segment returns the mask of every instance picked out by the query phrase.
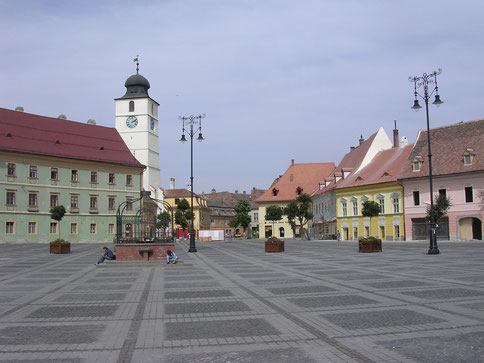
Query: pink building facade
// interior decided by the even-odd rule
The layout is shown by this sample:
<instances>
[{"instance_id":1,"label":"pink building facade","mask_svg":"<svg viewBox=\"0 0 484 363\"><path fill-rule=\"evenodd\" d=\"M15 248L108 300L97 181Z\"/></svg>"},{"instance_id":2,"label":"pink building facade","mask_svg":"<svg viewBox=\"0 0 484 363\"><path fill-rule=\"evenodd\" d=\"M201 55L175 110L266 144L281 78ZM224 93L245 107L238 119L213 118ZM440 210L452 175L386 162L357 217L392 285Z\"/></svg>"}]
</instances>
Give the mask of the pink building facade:
<instances>
[{"instance_id":1,"label":"pink building facade","mask_svg":"<svg viewBox=\"0 0 484 363\"><path fill-rule=\"evenodd\" d=\"M444 192L450 200L451 206L447 214L448 220L440 223L438 230L438 238L454 240L482 240L484 215L481 205L480 194L484 189L484 173L472 173L447 176L438 176L433 178L433 185L434 195ZM405 215L405 234L409 240L427 239L425 225L426 211L430 201L429 178L403 180Z\"/></svg>"},{"instance_id":2,"label":"pink building facade","mask_svg":"<svg viewBox=\"0 0 484 363\"><path fill-rule=\"evenodd\" d=\"M482 240L484 213L483 207L484 201L483 191L484 187L484 119L459 123L436 128L430 130L434 201L439 194L444 194L450 201L451 206L443 220L437 221L437 239L464 240ZM428 239L428 227L426 219L427 209L430 204L430 193L429 178L427 132L422 130L398 178L404 189L405 229L407 240Z\"/></svg>"}]
</instances>

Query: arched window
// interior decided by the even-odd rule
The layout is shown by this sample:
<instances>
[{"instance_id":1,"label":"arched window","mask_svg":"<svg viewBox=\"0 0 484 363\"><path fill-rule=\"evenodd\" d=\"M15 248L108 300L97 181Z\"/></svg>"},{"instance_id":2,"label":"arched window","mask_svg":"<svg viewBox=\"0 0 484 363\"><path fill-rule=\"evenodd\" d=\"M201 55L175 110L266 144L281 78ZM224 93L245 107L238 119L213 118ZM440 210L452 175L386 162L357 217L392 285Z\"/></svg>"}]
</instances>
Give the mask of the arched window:
<instances>
[{"instance_id":1,"label":"arched window","mask_svg":"<svg viewBox=\"0 0 484 363\"><path fill-rule=\"evenodd\" d=\"M129 104L129 112L134 112L135 110L135 106L134 101L130 101Z\"/></svg>"},{"instance_id":2,"label":"arched window","mask_svg":"<svg viewBox=\"0 0 484 363\"><path fill-rule=\"evenodd\" d=\"M279 229L279 233L280 237L284 237L285 236L285 232L284 227L280 227Z\"/></svg>"}]
</instances>

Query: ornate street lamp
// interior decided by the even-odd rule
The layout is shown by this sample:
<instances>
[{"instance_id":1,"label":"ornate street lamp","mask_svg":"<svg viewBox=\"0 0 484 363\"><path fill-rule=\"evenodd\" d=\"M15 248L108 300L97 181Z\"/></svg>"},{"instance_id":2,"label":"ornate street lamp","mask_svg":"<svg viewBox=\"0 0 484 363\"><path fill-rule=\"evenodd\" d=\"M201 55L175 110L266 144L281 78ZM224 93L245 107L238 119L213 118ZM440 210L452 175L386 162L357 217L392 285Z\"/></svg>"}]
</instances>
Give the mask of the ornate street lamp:
<instances>
[{"instance_id":1,"label":"ornate street lamp","mask_svg":"<svg viewBox=\"0 0 484 363\"><path fill-rule=\"evenodd\" d=\"M191 215L190 236L189 240L190 240L189 248L188 252L197 252L195 244L194 218L193 195L194 195L193 188L193 137L198 131L199 133L197 140L201 142L204 140L201 130L201 119L205 118L205 113L200 115L196 116L191 115L187 117L183 116L178 118L183 121L182 134L180 141L183 143L187 141L185 134L185 130L190 137L191 147L191 175L190 180L191 204ZM197 125L196 129L193 128ZM187 126L187 129L184 127Z\"/></svg>"},{"instance_id":2,"label":"ornate street lamp","mask_svg":"<svg viewBox=\"0 0 484 363\"><path fill-rule=\"evenodd\" d=\"M428 254L440 254L439 250L437 246L436 225L434 212L433 191L432 166L431 141L430 135L428 103L431 96L435 93L434 105L439 106L443 103L440 99L438 92L437 79L437 75L441 74L442 70L440 69L429 74L424 73L421 77L409 77L409 81L414 83L414 92L415 98L413 106L411 108L417 111L421 108L418 101L418 96L422 98L425 102L426 108L427 134L428 149L429 171L430 195L430 233L429 240L430 244ZM423 96L417 92L417 88L423 86L424 92ZM434 88L429 91L429 85L435 84Z\"/></svg>"}]
</instances>

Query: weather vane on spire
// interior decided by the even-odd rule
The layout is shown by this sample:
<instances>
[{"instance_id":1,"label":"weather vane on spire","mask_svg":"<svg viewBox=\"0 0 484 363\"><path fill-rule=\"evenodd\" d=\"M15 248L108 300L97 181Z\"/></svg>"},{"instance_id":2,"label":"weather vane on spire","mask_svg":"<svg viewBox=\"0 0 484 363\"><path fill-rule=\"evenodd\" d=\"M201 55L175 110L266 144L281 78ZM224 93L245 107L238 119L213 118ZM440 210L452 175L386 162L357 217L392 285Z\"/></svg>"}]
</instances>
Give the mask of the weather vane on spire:
<instances>
[{"instance_id":1,"label":"weather vane on spire","mask_svg":"<svg viewBox=\"0 0 484 363\"><path fill-rule=\"evenodd\" d=\"M138 75L139 69L139 55L137 55L136 58L133 59L134 62L136 62L136 71Z\"/></svg>"}]
</instances>

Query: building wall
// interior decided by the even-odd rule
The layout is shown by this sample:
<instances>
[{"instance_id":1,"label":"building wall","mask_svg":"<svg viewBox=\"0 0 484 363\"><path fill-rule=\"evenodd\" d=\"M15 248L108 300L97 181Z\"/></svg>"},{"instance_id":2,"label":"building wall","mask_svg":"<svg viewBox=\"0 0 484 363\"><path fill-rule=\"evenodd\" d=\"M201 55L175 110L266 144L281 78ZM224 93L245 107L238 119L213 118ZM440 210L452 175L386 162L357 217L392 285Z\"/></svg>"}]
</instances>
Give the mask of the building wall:
<instances>
[{"instance_id":1,"label":"building wall","mask_svg":"<svg viewBox=\"0 0 484 363\"><path fill-rule=\"evenodd\" d=\"M194 197L194 201L193 205L194 209L194 226L195 230L204 229L210 229L210 211L208 207L205 199L198 197ZM177 203L175 202L178 200L186 199L190 205L190 197L186 198L165 197L164 201L174 208L176 208ZM177 226L174 227L177 228Z\"/></svg>"},{"instance_id":2,"label":"building wall","mask_svg":"<svg viewBox=\"0 0 484 363\"><path fill-rule=\"evenodd\" d=\"M442 177L433 177L433 188L434 196L442 189L446 189L446 195L450 199L451 205L447 214L449 218L449 237L451 240L460 239L465 240L472 239L469 235L469 225L470 220L462 220L466 218L476 218L484 222L484 212L480 204L479 194L484 188L484 172L479 173L454 175ZM410 240L414 239L412 235L412 219L417 218L425 218L427 214L426 210L430 202L430 187L428 178L418 178L420 179L403 180L405 213L405 226L407 238ZM465 187L473 187L473 202L466 202L465 195ZM420 205L415 205L414 200L414 191L419 191Z\"/></svg>"},{"instance_id":3,"label":"building wall","mask_svg":"<svg viewBox=\"0 0 484 363\"><path fill-rule=\"evenodd\" d=\"M390 183L377 184L352 188L336 189L337 228L340 233L342 240L356 240L360 237L369 235L382 238L384 240L405 240L404 217L404 206L403 187L395 182ZM381 198L384 202L384 212L377 217L370 218L362 216L361 212L363 203L366 197L370 201L374 201L378 202ZM398 212L394 211L393 199L397 197L399 198L398 208ZM346 200L347 206L347 215L344 217L342 200ZM358 212L355 216L353 212L353 201L357 202ZM357 234L354 233L356 227Z\"/></svg>"},{"instance_id":4,"label":"building wall","mask_svg":"<svg viewBox=\"0 0 484 363\"><path fill-rule=\"evenodd\" d=\"M337 232L336 213L336 198L334 190L312 197L313 209L313 232L315 238L331 238L332 236L336 236Z\"/></svg>"},{"instance_id":5,"label":"building wall","mask_svg":"<svg viewBox=\"0 0 484 363\"><path fill-rule=\"evenodd\" d=\"M57 196L58 205L63 205L66 209L66 214L60 223L60 238L75 242L111 242L116 232L116 223L115 218L117 206L128 198L138 198L140 189L142 169L125 166L68 159L13 153L0 152L0 240L4 242L46 242L59 238L59 225L56 233L51 233L49 224L57 222L50 219L51 196ZM29 194L37 194L37 208L29 206ZM15 193L15 205L7 205L7 195L10 191ZM8 176L8 163L15 164L15 176ZM71 203L71 196L78 196L78 208L72 208ZM37 177L30 177L30 166L37 166ZM36 223L36 229L34 233L29 233L29 222ZM58 172L57 180L51 178L52 168L57 168ZM97 208L90 208L91 197L95 197L97 202ZM72 181L72 170L78 170L78 181ZM98 182L91 182L91 172L96 172ZM126 185L126 175L132 175L132 185ZM77 223L77 233L71 233L71 223ZM109 183L109 174L114 174L114 183ZM109 198L114 198L114 205L109 208ZM14 233L8 233L11 226L12 221L14 225ZM91 224L95 226L91 234Z\"/></svg>"},{"instance_id":6,"label":"building wall","mask_svg":"<svg viewBox=\"0 0 484 363\"><path fill-rule=\"evenodd\" d=\"M285 215L281 220L274 223L271 221L265 221L266 208L271 205L276 205L282 208L285 208L289 202L259 202L259 209L258 213L259 225L259 238L263 239L266 238L266 227L273 227L273 236L277 237L286 238L293 238L295 237ZM281 237L280 228L284 228L284 236ZM309 227L306 224L305 228Z\"/></svg>"}]
</instances>

